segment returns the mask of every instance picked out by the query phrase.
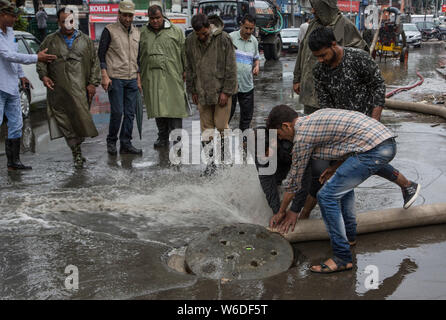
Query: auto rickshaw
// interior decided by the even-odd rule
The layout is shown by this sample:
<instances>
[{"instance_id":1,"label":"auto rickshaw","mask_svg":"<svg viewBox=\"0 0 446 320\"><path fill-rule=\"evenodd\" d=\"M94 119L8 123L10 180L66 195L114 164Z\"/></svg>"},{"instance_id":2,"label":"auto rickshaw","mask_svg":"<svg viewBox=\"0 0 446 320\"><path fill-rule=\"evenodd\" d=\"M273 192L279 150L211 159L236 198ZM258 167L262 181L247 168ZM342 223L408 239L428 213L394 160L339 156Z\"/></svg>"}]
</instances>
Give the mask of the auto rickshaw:
<instances>
[{"instance_id":1,"label":"auto rickshaw","mask_svg":"<svg viewBox=\"0 0 446 320\"><path fill-rule=\"evenodd\" d=\"M406 38L401 21L401 13L396 7L389 7L384 9L380 28L377 41L372 55L374 59L378 56L381 62L382 56L386 61L387 57L394 58L399 58L400 62L406 63L408 59L408 46L406 42Z\"/></svg>"}]
</instances>

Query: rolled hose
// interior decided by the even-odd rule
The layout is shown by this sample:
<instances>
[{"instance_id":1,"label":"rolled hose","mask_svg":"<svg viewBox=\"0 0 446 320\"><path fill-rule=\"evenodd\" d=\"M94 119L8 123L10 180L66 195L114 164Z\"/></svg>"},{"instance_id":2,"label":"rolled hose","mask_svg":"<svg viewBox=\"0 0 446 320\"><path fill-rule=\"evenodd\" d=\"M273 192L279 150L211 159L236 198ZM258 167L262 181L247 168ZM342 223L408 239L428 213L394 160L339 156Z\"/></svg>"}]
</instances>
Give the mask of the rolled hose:
<instances>
[{"instance_id":1,"label":"rolled hose","mask_svg":"<svg viewBox=\"0 0 446 320\"><path fill-rule=\"evenodd\" d=\"M415 112L439 116L446 119L446 107L429 104L401 101L395 100L385 99L385 107L392 109L402 110Z\"/></svg>"},{"instance_id":2,"label":"rolled hose","mask_svg":"<svg viewBox=\"0 0 446 320\"><path fill-rule=\"evenodd\" d=\"M259 28L263 31L270 34L276 33L281 31L283 27L283 18L279 10L277 10L277 12L279 16L280 23L280 27L274 30L270 30L273 28Z\"/></svg>"},{"instance_id":3,"label":"rolled hose","mask_svg":"<svg viewBox=\"0 0 446 320\"><path fill-rule=\"evenodd\" d=\"M417 206L407 209L397 208L373 211L362 213L357 215L357 234L365 234L375 232L415 227L446 223L446 203L433 204ZM306 219L304 220L299 220L295 227L294 231L288 233L283 236L292 243L299 242L321 240L327 240L329 237L324 223L322 219Z\"/></svg>"}]
</instances>

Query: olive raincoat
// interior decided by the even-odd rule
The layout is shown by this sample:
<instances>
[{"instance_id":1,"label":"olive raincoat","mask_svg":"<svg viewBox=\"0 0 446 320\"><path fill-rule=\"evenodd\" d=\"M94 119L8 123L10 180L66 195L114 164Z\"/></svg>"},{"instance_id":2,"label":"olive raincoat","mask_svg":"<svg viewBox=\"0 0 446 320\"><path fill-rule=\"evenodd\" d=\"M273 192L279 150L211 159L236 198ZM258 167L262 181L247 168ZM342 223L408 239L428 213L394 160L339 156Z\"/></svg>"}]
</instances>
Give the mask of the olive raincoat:
<instances>
[{"instance_id":1,"label":"olive raincoat","mask_svg":"<svg viewBox=\"0 0 446 320\"><path fill-rule=\"evenodd\" d=\"M235 49L231 38L227 33L223 31L223 22L218 16L210 16L209 21L211 25L211 34L206 43L202 43L198 38L195 31L188 35L186 42L187 68L187 89L189 93L198 95L199 105L217 105L221 91L231 97L237 92L237 69L235 53Z\"/></svg>"},{"instance_id":2,"label":"olive raincoat","mask_svg":"<svg viewBox=\"0 0 446 320\"><path fill-rule=\"evenodd\" d=\"M99 61L92 40L78 29L77 35L73 42L71 49L69 49L63 38L62 34L58 31L47 36L40 46L40 50L48 48L47 53L56 55L57 59L49 64L41 62L37 63L37 71L41 80L45 76L49 77L54 83L54 90L47 89L47 106L49 116L54 118L61 133L66 139L98 136L98 133L90 113L86 87L91 84L95 86L99 86L101 79L100 74ZM51 138L54 139L61 137L60 135L55 135L56 130L50 130Z\"/></svg>"},{"instance_id":3,"label":"olive raincoat","mask_svg":"<svg viewBox=\"0 0 446 320\"><path fill-rule=\"evenodd\" d=\"M185 70L185 39L182 30L165 18L164 23L164 28L156 33L149 25L143 27L141 31L139 52L141 79L148 118L156 118L160 117L175 118L184 118L189 116L186 102L183 77Z\"/></svg>"},{"instance_id":4,"label":"olive raincoat","mask_svg":"<svg viewBox=\"0 0 446 320\"><path fill-rule=\"evenodd\" d=\"M315 11L315 19L311 20L298 53L295 66L293 83L300 83L300 87L299 102L305 105L318 108L317 97L315 91L313 77L313 69L317 62L317 58L312 53L308 45L308 40L309 36L314 30L323 26L327 26L333 29L336 40L340 46L349 47L353 47L368 50L366 42L362 38L359 32L353 23L341 14L337 6L337 0L310 0L312 6Z\"/></svg>"}]
</instances>

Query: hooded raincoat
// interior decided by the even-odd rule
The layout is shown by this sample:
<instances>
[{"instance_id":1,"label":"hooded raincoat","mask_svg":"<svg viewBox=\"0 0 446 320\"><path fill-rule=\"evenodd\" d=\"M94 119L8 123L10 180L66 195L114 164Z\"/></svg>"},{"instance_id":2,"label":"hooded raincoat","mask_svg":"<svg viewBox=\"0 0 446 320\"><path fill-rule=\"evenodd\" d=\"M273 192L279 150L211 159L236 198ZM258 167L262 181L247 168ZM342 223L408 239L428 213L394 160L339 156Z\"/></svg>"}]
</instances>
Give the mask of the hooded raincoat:
<instances>
[{"instance_id":1,"label":"hooded raincoat","mask_svg":"<svg viewBox=\"0 0 446 320\"><path fill-rule=\"evenodd\" d=\"M300 89L299 102L305 105L317 108L318 106L317 97L314 86L313 75L313 69L317 62L317 58L312 53L308 45L308 39L313 30L325 26L332 28L337 42L340 46L349 47L353 47L367 50L367 44L362 38L355 25L347 18L342 15L337 6L337 0L310 0L312 6L315 11L315 19L311 20L306 33L304 37L296 60L293 83L300 83Z\"/></svg>"},{"instance_id":2,"label":"hooded raincoat","mask_svg":"<svg viewBox=\"0 0 446 320\"><path fill-rule=\"evenodd\" d=\"M214 16L208 20L211 24L211 33L206 43L202 43L193 31L187 38L186 43L187 69L186 75L187 77L187 90L192 94L198 94L199 105L217 105L221 91L231 97L237 92L237 70L235 54L235 50L231 38L227 33L223 31L223 21L218 17Z\"/></svg>"},{"instance_id":3,"label":"hooded raincoat","mask_svg":"<svg viewBox=\"0 0 446 320\"><path fill-rule=\"evenodd\" d=\"M178 27L174 25L166 18L164 18L164 27L156 33L149 25L143 27L141 31L139 52L141 79L148 118L156 118L160 117L175 118L184 118L189 116L185 94L183 76L185 69L185 39L182 30Z\"/></svg>"},{"instance_id":4,"label":"hooded raincoat","mask_svg":"<svg viewBox=\"0 0 446 320\"><path fill-rule=\"evenodd\" d=\"M99 62L92 40L78 29L77 35L73 42L71 49L69 49L60 31L58 31L47 36L40 46L40 50L48 48L47 54L52 54L57 56L56 60L49 64L41 62L37 63L37 71L41 80L45 76L49 77L54 83L54 90L47 89L47 108L48 114L56 120L57 126L64 137L68 139L74 138L91 137L97 136L98 134L90 113L86 87L91 84L95 86L99 85L101 80ZM50 130L51 135L51 139L60 138L60 135L55 136L54 131Z\"/></svg>"}]
</instances>

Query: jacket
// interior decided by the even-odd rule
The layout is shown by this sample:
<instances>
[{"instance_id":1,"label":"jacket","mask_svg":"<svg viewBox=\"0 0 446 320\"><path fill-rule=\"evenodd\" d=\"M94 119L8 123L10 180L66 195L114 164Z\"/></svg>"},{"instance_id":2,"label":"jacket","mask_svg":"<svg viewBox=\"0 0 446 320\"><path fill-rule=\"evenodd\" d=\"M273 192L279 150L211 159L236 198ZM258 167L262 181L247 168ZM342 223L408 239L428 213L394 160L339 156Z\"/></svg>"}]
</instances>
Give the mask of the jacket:
<instances>
[{"instance_id":1,"label":"jacket","mask_svg":"<svg viewBox=\"0 0 446 320\"><path fill-rule=\"evenodd\" d=\"M143 27L141 33L140 50L140 65L141 79L148 118L166 117L173 118L183 118L188 117L188 112L184 88L183 74L185 71L185 57L184 38L183 31L165 18L164 23L164 28L157 32L151 29L149 25Z\"/></svg>"},{"instance_id":2,"label":"jacket","mask_svg":"<svg viewBox=\"0 0 446 320\"><path fill-rule=\"evenodd\" d=\"M227 33L223 31L223 21L217 17L211 22L211 33L206 43L201 42L194 31L186 38L186 47L187 67L186 71L187 83L187 91L198 96L199 104L204 105L217 105L221 91L229 96L231 96L237 92L237 71L235 54L235 50L230 37Z\"/></svg>"}]
</instances>

